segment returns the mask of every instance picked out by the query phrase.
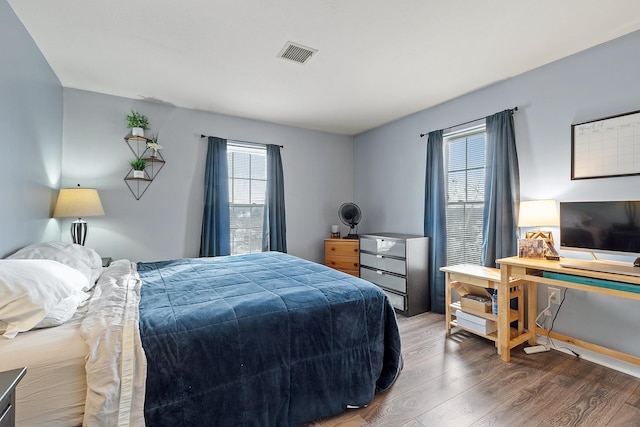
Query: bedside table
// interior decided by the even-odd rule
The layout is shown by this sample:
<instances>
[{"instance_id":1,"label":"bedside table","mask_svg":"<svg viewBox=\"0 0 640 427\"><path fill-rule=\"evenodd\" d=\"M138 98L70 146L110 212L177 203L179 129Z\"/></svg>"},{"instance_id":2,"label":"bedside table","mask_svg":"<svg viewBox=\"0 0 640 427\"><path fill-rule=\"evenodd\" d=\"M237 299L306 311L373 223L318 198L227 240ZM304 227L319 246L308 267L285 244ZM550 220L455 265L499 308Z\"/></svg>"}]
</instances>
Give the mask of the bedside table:
<instances>
[{"instance_id":1,"label":"bedside table","mask_svg":"<svg viewBox=\"0 0 640 427\"><path fill-rule=\"evenodd\" d=\"M358 277L360 276L359 251L359 239L349 239L331 238L329 239L325 239L325 265L354 276Z\"/></svg>"},{"instance_id":2,"label":"bedside table","mask_svg":"<svg viewBox=\"0 0 640 427\"><path fill-rule=\"evenodd\" d=\"M8 371L0 372L0 427L15 427L15 390L17 385L26 373L27 369L25 368L21 368Z\"/></svg>"}]
</instances>

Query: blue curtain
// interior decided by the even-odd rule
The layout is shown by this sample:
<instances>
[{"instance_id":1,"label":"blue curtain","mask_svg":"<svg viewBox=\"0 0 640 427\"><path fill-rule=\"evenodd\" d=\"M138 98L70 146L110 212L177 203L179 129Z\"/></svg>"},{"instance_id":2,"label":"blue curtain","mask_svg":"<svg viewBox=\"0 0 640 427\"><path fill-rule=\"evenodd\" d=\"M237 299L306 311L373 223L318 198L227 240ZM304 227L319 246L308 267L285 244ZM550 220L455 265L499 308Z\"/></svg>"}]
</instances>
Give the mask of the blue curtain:
<instances>
[{"instance_id":1,"label":"blue curtain","mask_svg":"<svg viewBox=\"0 0 640 427\"><path fill-rule=\"evenodd\" d=\"M287 252L286 237L286 222L285 209L284 186L283 170L280 152L280 147L277 145L270 144L266 146L267 157L267 184L263 224L263 228L262 251L272 251Z\"/></svg>"},{"instance_id":2,"label":"blue curtain","mask_svg":"<svg viewBox=\"0 0 640 427\"><path fill-rule=\"evenodd\" d=\"M517 210L520 196L519 171L512 111L506 110L486 117L487 150L485 182L485 193L483 219L483 242L481 262L484 266L496 267L496 259L517 255Z\"/></svg>"},{"instance_id":3,"label":"blue curtain","mask_svg":"<svg viewBox=\"0 0 640 427\"><path fill-rule=\"evenodd\" d=\"M226 255L230 255L230 228L229 205L229 182L227 160L227 140L215 137L209 137L205 173L204 211L202 224L200 256L204 257Z\"/></svg>"},{"instance_id":4,"label":"blue curtain","mask_svg":"<svg viewBox=\"0 0 640 427\"><path fill-rule=\"evenodd\" d=\"M446 204L444 162L443 147L443 130L429 132L428 137L426 157L425 198L424 221L424 235L430 238L429 259L429 267L431 312L445 313L445 275L439 269L446 265L447 234L446 229Z\"/></svg>"}]
</instances>

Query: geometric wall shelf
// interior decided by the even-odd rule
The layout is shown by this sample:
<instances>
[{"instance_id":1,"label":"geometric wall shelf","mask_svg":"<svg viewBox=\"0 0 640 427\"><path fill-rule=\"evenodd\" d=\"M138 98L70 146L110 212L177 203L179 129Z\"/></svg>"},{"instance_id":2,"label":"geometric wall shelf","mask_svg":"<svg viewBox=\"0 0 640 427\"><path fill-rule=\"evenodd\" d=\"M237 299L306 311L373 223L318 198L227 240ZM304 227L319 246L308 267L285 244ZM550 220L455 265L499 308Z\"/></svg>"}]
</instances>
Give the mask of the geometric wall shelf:
<instances>
[{"instance_id":1,"label":"geometric wall shelf","mask_svg":"<svg viewBox=\"0 0 640 427\"><path fill-rule=\"evenodd\" d=\"M147 143L153 141L149 138L129 135L124 138L127 144L136 158L143 158L146 162L146 166L144 170L144 178L135 178L133 175L133 168L130 169L124 179L129 189L136 199L139 200L165 164L166 163L160 151L155 151L147 147Z\"/></svg>"}]
</instances>

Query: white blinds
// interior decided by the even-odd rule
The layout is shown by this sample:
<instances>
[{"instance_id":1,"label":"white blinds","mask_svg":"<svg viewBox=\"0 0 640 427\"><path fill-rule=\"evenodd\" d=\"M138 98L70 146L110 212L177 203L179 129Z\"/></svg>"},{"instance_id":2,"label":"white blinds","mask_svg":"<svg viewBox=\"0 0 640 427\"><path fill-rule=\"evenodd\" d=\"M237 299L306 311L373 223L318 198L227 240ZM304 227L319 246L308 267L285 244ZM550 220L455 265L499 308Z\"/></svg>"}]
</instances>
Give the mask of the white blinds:
<instances>
[{"instance_id":1,"label":"white blinds","mask_svg":"<svg viewBox=\"0 0 640 427\"><path fill-rule=\"evenodd\" d=\"M481 255L484 197L484 185L486 140L484 127L464 133L458 133L454 136L445 138L445 164L447 168L447 265L462 264L460 263L480 264Z\"/></svg>"}]
</instances>

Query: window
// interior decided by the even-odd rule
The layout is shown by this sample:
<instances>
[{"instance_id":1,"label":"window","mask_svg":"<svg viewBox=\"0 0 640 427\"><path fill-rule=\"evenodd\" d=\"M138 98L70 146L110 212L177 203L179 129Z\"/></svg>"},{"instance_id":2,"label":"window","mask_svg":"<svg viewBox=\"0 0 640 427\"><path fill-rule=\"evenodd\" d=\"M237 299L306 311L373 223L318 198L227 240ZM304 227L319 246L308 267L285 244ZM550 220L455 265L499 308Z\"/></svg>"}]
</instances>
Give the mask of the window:
<instances>
[{"instance_id":1,"label":"window","mask_svg":"<svg viewBox=\"0 0 640 427\"><path fill-rule=\"evenodd\" d=\"M262 248L262 240L263 220L266 186L266 149L235 145L229 142L227 152L229 180L230 238L232 255L260 252Z\"/></svg>"},{"instance_id":2,"label":"window","mask_svg":"<svg viewBox=\"0 0 640 427\"><path fill-rule=\"evenodd\" d=\"M447 204L446 212L447 230L447 265L466 263L479 265L481 260L483 220L484 198L486 146L485 126L483 125L452 134L444 136Z\"/></svg>"}]
</instances>

